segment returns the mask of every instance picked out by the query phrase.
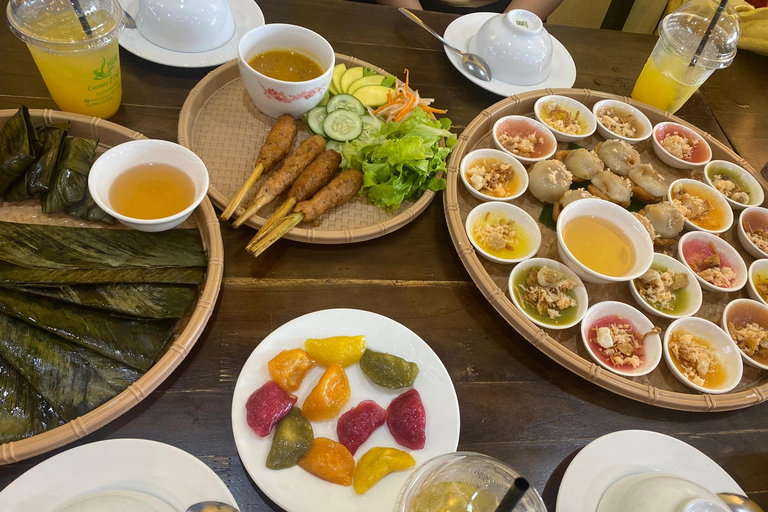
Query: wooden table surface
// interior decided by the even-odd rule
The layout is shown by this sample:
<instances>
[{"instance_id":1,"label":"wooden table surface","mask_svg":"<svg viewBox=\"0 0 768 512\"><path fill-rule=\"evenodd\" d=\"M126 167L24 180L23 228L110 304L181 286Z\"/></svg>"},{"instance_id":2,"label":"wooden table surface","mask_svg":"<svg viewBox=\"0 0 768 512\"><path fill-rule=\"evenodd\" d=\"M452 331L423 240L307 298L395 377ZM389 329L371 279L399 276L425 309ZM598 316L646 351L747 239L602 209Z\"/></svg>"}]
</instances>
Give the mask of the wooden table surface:
<instances>
[{"instance_id":1,"label":"wooden table surface","mask_svg":"<svg viewBox=\"0 0 768 512\"><path fill-rule=\"evenodd\" d=\"M300 315L325 308L350 307L375 311L402 323L423 337L439 355L454 381L461 409L460 449L487 453L523 471L553 511L561 475L576 452L595 438L620 429L646 429L668 434L695 446L721 464L754 499L768 510L768 404L733 412L711 414L677 412L641 404L605 391L552 362L507 325L474 287L450 242L440 196L419 218L401 230L377 240L348 246L316 246L282 240L256 261L243 248L253 232L222 226L227 263L220 298L208 327L190 355L162 386L126 415L71 446L111 438L144 438L168 443L192 453L216 471L231 490L244 512L278 510L250 480L237 455L230 424L230 398L240 369L253 348L276 327ZM437 41L391 8L340 1L263 0L260 4L267 21L300 24L324 35L338 52L356 56L398 74L409 67L414 87L448 111L459 132L483 109L501 99L469 83L449 63ZM732 67L716 72L678 114L727 143L759 170L768 160L768 58L740 51ZM176 69L153 64L122 50L123 106L111 120L151 137L176 141L178 114L189 90L209 71ZM576 86L628 95L656 39L651 36L549 25L548 29L567 47L577 64ZM0 29L0 108L56 108L24 44L5 29ZM0 468L0 488L48 457L43 456ZM441 33L454 17L450 14L424 13L424 19Z\"/></svg>"}]
</instances>

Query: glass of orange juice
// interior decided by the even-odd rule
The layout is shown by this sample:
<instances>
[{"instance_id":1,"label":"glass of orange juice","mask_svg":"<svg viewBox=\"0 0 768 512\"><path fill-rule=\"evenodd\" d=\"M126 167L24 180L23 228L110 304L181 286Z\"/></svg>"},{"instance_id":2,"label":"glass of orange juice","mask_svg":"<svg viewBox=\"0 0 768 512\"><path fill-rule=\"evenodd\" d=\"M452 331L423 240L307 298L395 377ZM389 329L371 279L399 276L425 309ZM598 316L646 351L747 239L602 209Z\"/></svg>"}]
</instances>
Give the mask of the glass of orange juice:
<instances>
[{"instance_id":1,"label":"glass of orange juice","mask_svg":"<svg viewBox=\"0 0 768 512\"><path fill-rule=\"evenodd\" d=\"M53 99L61 110L97 117L108 118L115 114L120 105L122 93L118 44L118 36L124 27L122 10L116 0L10 0L7 7L8 24L12 32L26 43Z\"/></svg>"},{"instance_id":2,"label":"glass of orange juice","mask_svg":"<svg viewBox=\"0 0 768 512\"><path fill-rule=\"evenodd\" d=\"M741 28L739 18L734 8L728 3L718 18L716 14L719 2L715 0L694 0L681 6L678 10L664 18L659 25L659 39L636 82L632 94L633 99L672 113L677 111L715 70L729 66L735 56ZM712 19L717 18L715 24L709 29Z\"/></svg>"}]
</instances>

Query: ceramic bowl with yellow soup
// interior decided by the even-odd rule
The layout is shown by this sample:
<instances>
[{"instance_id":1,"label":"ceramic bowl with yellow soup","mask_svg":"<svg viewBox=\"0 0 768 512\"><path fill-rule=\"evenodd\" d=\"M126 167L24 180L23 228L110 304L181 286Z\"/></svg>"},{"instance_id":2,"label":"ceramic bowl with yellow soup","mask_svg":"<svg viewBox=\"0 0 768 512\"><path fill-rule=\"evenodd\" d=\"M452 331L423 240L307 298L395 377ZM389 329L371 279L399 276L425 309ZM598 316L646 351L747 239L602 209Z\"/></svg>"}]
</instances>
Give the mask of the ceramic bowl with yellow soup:
<instances>
[{"instance_id":1,"label":"ceramic bowl with yellow soup","mask_svg":"<svg viewBox=\"0 0 768 512\"><path fill-rule=\"evenodd\" d=\"M534 106L534 114L537 120L544 124L553 134L558 142L574 142L590 136L595 132L597 125L594 115L585 105L571 98L557 95L548 95L538 99Z\"/></svg>"},{"instance_id":2,"label":"ceramic bowl with yellow soup","mask_svg":"<svg viewBox=\"0 0 768 512\"><path fill-rule=\"evenodd\" d=\"M495 149L478 149L467 154L462 160L460 166L460 173L462 181L469 192L475 197L483 201L510 201L520 196L527 190L529 182L529 176L522 164L515 158L506 152Z\"/></svg>"},{"instance_id":3,"label":"ceramic bowl with yellow soup","mask_svg":"<svg viewBox=\"0 0 768 512\"><path fill-rule=\"evenodd\" d=\"M728 304L724 310L721 321L722 328L729 334L740 350L743 361L749 365L764 370L768 370L768 306L761 302L748 299L736 299Z\"/></svg>"},{"instance_id":4,"label":"ceramic bowl with yellow soup","mask_svg":"<svg viewBox=\"0 0 768 512\"><path fill-rule=\"evenodd\" d=\"M731 226L734 220L733 211L723 196L714 189L699 181L691 179L680 179L672 182L668 190L668 199L670 203L680 210L685 218L685 227L689 230L695 230L718 234L727 231Z\"/></svg>"},{"instance_id":5,"label":"ceramic bowl with yellow soup","mask_svg":"<svg viewBox=\"0 0 768 512\"><path fill-rule=\"evenodd\" d=\"M494 262L506 264L519 262L535 255L541 245L541 234L537 223L527 212L516 206L503 202L486 202L474 208L467 217L465 226L468 237L471 243L482 256Z\"/></svg>"},{"instance_id":6,"label":"ceramic bowl with yellow soup","mask_svg":"<svg viewBox=\"0 0 768 512\"><path fill-rule=\"evenodd\" d=\"M764 304L768 305L768 259L758 259L751 264L748 270L748 281L747 288L749 297L754 300L762 302Z\"/></svg>"},{"instance_id":7,"label":"ceramic bowl with yellow soup","mask_svg":"<svg viewBox=\"0 0 768 512\"><path fill-rule=\"evenodd\" d=\"M653 245L644 227L633 215L623 208L613 203L599 199L583 199L567 205L559 215L557 223L558 251L561 260L585 281L600 284L629 281L643 275L651 266L654 254Z\"/></svg>"}]
</instances>

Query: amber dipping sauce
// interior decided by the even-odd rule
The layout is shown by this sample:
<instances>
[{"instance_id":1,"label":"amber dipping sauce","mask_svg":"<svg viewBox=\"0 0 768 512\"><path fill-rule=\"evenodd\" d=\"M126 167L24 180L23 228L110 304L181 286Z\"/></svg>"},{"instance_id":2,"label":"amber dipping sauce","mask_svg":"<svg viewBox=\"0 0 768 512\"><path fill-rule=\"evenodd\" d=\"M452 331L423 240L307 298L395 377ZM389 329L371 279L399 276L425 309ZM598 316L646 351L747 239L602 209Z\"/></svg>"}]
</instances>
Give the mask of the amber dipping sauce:
<instances>
[{"instance_id":1,"label":"amber dipping sauce","mask_svg":"<svg viewBox=\"0 0 768 512\"><path fill-rule=\"evenodd\" d=\"M275 49L266 51L258 54L249 60L248 63L252 68L266 76L278 80L293 82L298 82L307 81L319 77L323 74L323 69L315 60L301 53L295 51Z\"/></svg>"},{"instance_id":2,"label":"amber dipping sauce","mask_svg":"<svg viewBox=\"0 0 768 512\"><path fill-rule=\"evenodd\" d=\"M188 208L195 200L196 191L194 183L190 177L179 168L165 164L144 164L129 169L120 174L114 181L109 191L109 200L112 207L119 214L136 219L160 219L174 215Z\"/></svg>"}]
</instances>

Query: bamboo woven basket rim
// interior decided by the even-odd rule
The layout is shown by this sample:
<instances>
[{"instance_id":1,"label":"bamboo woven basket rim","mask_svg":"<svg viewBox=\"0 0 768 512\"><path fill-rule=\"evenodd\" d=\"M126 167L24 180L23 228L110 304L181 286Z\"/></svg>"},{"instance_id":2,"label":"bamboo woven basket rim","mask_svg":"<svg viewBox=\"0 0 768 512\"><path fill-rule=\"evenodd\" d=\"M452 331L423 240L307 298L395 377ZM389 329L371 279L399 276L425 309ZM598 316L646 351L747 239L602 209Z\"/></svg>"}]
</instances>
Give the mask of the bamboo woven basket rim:
<instances>
[{"instance_id":1,"label":"bamboo woven basket rim","mask_svg":"<svg viewBox=\"0 0 768 512\"><path fill-rule=\"evenodd\" d=\"M468 238L461 216L458 200L460 162L468 152L473 138L490 133L493 117L514 108L522 101L533 100L546 95L578 96L578 100L583 102L592 99L615 99L631 104L646 114L650 113L681 124L690 128L704 137L715 153L715 148L729 155L734 162L743 167L756 177L764 189L768 188L768 181L742 158L708 133L669 113L622 96L586 89L573 89L567 88L531 91L504 99L484 110L465 128L451 154L447 169L447 185L444 196L444 209L450 235L460 258L471 277L484 296L509 324L528 341L556 362L589 381L619 395L652 405L684 411L723 411L739 409L758 404L768 399L768 376L763 384L739 391L716 395L678 392L636 382L613 373L572 351L551 337L547 332L536 325L515 307L504 291L497 286L483 266Z\"/></svg>"},{"instance_id":2,"label":"bamboo woven basket rim","mask_svg":"<svg viewBox=\"0 0 768 512\"><path fill-rule=\"evenodd\" d=\"M296 226L284 237L290 240L320 244L340 244L360 242L377 238L392 232L408 224L424 211L435 197L435 192L427 189L420 198L396 216L381 222L364 227L342 230L308 229ZM178 127L178 143L193 151L193 129L198 116L203 110L208 102L220 89L236 80L241 80L237 60L233 60L220 66L209 73L191 90L180 112ZM391 74L385 70L372 64L344 54L336 53L336 64L343 63L349 67L358 66L373 68L378 73ZM229 204L231 198L226 196L210 184L208 194L213 203L222 210ZM245 225L258 229L266 222L265 218L257 214L246 221ZM211 83L217 85L216 90L211 94L205 94ZM245 180L251 169L244 169L242 179ZM242 204L236 211L237 216L244 211Z\"/></svg>"},{"instance_id":3,"label":"bamboo woven basket rim","mask_svg":"<svg viewBox=\"0 0 768 512\"><path fill-rule=\"evenodd\" d=\"M189 353L203 331L211 315L218 296L223 275L223 260L224 252L219 223L213 207L207 197L193 213L193 217L200 232L204 248L208 255L208 265L204 282L194 309L188 317L188 322L174 340L166 346L164 355L139 379L109 401L82 416L53 429L31 437L0 445L0 465L12 463L45 453L77 440L99 429L128 411L144 399L164 381ZM146 138L142 134L108 121L87 116L50 110L29 110L33 119L42 119L46 124L70 120L74 130L90 130L91 134L109 136L121 142ZM17 110L0 110L0 119L4 119L14 114Z\"/></svg>"}]
</instances>

